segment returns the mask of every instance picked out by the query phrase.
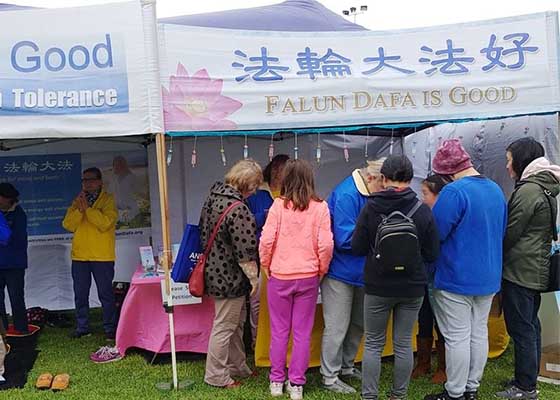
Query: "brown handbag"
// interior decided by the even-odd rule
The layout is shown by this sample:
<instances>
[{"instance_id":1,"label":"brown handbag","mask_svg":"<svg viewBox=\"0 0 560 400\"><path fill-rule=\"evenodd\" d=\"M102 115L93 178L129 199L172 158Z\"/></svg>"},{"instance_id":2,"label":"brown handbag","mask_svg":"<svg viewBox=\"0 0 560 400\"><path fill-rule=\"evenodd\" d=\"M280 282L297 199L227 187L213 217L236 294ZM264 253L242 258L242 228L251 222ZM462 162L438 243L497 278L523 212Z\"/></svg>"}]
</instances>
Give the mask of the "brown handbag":
<instances>
[{"instance_id":1,"label":"brown handbag","mask_svg":"<svg viewBox=\"0 0 560 400\"><path fill-rule=\"evenodd\" d=\"M236 201L227 208L221 215L213 230L206 247L204 253L200 255L198 260L190 276L188 284L190 294L194 297L203 297L205 290L205 271L206 261L211 250L214 241L221 225L228 213L237 206L243 202L240 201Z\"/></svg>"}]
</instances>

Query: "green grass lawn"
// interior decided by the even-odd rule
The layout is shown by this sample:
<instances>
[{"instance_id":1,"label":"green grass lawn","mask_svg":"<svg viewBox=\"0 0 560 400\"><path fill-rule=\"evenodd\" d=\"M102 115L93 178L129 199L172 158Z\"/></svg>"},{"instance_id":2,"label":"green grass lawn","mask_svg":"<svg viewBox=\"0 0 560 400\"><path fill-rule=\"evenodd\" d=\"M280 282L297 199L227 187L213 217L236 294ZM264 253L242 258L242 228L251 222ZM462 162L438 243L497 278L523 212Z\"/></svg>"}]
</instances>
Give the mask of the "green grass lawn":
<instances>
[{"instance_id":1,"label":"green grass lawn","mask_svg":"<svg viewBox=\"0 0 560 400\"><path fill-rule=\"evenodd\" d=\"M40 335L38 349L40 353L24 389L0 391L0 399L114 399L210 399L214 400L261 399L270 398L268 390L268 369L259 369L260 377L249 379L240 389L228 390L212 388L203 383L204 361L180 362L178 366L179 379L191 379L195 381L194 385L188 389L174 393L160 391L154 386L158 382L171 380L171 365L151 365L139 354L132 353L122 360L117 362L97 365L89 361L89 354L105 343L102 333L77 340L68 338L69 330L45 327ZM504 355L497 359L488 362L480 393L480 399L494 399L494 391L500 390L500 384L512 375L513 355L511 346ZM34 389L34 382L42 372L58 373L67 372L71 377L70 387L64 392L54 393L50 391L41 392ZM351 395L335 395L320 389L320 376L317 367L308 371L308 382L304 390L304 399L360 399L359 394ZM412 382L409 391L408 400L423 399L424 395L441 389L424 379ZM540 400L560 400L560 387L539 383ZM392 362L388 360L383 363L381 393L388 393L391 379ZM96 312L93 328L95 332L101 332L100 318ZM359 382L354 382L354 387L359 388Z\"/></svg>"}]
</instances>

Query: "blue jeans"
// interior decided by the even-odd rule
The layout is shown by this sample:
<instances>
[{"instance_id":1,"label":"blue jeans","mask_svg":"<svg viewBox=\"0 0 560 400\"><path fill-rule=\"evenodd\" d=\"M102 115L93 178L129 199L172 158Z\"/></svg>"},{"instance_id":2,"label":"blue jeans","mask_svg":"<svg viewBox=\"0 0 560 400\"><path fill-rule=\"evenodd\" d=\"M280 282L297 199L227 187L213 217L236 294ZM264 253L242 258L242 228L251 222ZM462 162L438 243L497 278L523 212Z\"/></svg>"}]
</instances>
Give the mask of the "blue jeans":
<instances>
[{"instance_id":1,"label":"blue jeans","mask_svg":"<svg viewBox=\"0 0 560 400\"><path fill-rule=\"evenodd\" d=\"M502 284L502 297L504 314L507 330L514 342L515 374L515 385L521 389L527 391L533 391L536 387L541 355L541 325L538 316L541 300L540 292L520 286L514 283L504 280Z\"/></svg>"},{"instance_id":2,"label":"blue jeans","mask_svg":"<svg viewBox=\"0 0 560 400\"><path fill-rule=\"evenodd\" d=\"M27 332L28 326L27 314L24 295L24 287L25 269L21 268L13 268L9 269L0 269L0 314L2 317L3 323L6 329L8 328L8 320L5 308L5 288L7 286L12 312L14 327L17 330L21 332Z\"/></svg>"},{"instance_id":3,"label":"blue jeans","mask_svg":"<svg viewBox=\"0 0 560 400\"><path fill-rule=\"evenodd\" d=\"M89 332L89 295L91 286L92 274L95 281L103 312L103 325L105 333L110 334L115 333L116 317L116 308L112 285L114 274L114 262L94 262L76 261L72 260L72 273L77 323L77 331L82 333Z\"/></svg>"}]
</instances>

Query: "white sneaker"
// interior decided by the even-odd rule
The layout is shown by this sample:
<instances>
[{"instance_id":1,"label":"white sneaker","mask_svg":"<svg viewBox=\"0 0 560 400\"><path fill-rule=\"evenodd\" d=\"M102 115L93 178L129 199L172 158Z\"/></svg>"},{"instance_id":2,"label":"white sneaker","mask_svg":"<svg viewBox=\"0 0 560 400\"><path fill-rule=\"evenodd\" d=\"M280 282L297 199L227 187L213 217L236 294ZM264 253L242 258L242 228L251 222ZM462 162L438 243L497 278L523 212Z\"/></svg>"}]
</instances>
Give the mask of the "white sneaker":
<instances>
[{"instance_id":1,"label":"white sneaker","mask_svg":"<svg viewBox=\"0 0 560 400\"><path fill-rule=\"evenodd\" d=\"M322 386L326 389L333 392L343 394L349 394L356 393L356 390L351 386L342 381L338 376L333 382L328 384L324 381Z\"/></svg>"},{"instance_id":2,"label":"white sneaker","mask_svg":"<svg viewBox=\"0 0 560 400\"><path fill-rule=\"evenodd\" d=\"M283 395L283 391L284 383L280 382L270 382L270 386L269 384L270 389L270 393L272 397L278 397Z\"/></svg>"},{"instance_id":3,"label":"white sneaker","mask_svg":"<svg viewBox=\"0 0 560 400\"><path fill-rule=\"evenodd\" d=\"M303 386L292 386L290 382L288 382L287 385L287 391L290 395L290 399L293 400L302 400L303 398Z\"/></svg>"}]
</instances>

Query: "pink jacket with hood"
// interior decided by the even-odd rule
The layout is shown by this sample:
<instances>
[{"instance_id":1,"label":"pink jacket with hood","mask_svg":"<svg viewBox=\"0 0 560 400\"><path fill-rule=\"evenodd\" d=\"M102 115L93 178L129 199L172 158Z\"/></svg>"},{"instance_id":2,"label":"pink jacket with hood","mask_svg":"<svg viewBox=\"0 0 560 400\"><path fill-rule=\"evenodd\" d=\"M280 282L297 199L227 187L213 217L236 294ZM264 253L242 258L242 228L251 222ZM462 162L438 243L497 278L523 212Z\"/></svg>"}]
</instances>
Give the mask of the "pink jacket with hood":
<instances>
[{"instance_id":1,"label":"pink jacket with hood","mask_svg":"<svg viewBox=\"0 0 560 400\"><path fill-rule=\"evenodd\" d=\"M259 250L261 265L270 275L278 279L285 280L303 279L319 275L321 277L327 273L332 256L334 246L329 209L326 202L311 201L306 211L293 210L290 203L289 208L284 207L284 199L277 198L270 209L260 240Z\"/></svg>"}]
</instances>

